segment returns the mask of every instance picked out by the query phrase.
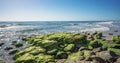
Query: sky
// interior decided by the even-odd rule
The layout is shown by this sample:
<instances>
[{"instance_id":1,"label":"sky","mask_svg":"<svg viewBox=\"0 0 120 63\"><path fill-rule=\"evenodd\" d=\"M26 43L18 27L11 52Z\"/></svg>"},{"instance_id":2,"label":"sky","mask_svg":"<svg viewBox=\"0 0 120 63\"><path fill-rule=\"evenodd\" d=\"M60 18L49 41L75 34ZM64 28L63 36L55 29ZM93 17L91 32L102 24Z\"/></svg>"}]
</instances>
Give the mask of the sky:
<instances>
[{"instance_id":1,"label":"sky","mask_svg":"<svg viewBox=\"0 0 120 63\"><path fill-rule=\"evenodd\" d=\"M89 21L96 20L94 21L109 20L120 20L120 0L0 0L0 21L87 21L91 20Z\"/></svg>"}]
</instances>

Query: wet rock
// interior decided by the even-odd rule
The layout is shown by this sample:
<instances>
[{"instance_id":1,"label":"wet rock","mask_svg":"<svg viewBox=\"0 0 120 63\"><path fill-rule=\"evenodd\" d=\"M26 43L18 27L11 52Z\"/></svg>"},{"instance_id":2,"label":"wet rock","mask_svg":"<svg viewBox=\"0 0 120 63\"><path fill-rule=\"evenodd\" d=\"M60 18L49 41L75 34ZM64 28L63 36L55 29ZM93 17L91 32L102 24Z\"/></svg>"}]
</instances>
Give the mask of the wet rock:
<instances>
[{"instance_id":1,"label":"wet rock","mask_svg":"<svg viewBox=\"0 0 120 63\"><path fill-rule=\"evenodd\" d=\"M8 53L11 55L16 53L17 52L19 51L15 49L13 50L12 50Z\"/></svg>"},{"instance_id":2,"label":"wet rock","mask_svg":"<svg viewBox=\"0 0 120 63\"><path fill-rule=\"evenodd\" d=\"M120 59L119 57L115 63L120 63Z\"/></svg>"},{"instance_id":3,"label":"wet rock","mask_svg":"<svg viewBox=\"0 0 120 63\"><path fill-rule=\"evenodd\" d=\"M61 59L56 62L57 63L64 63L66 59Z\"/></svg>"},{"instance_id":4,"label":"wet rock","mask_svg":"<svg viewBox=\"0 0 120 63\"><path fill-rule=\"evenodd\" d=\"M5 50L10 50L14 48L10 46L11 47L6 47Z\"/></svg>"},{"instance_id":5,"label":"wet rock","mask_svg":"<svg viewBox=\"0 0 120 63\"><path fill-rule=\"evenodd\" d=\"M101 58L107 62L111 62L115 61L116 57L116 54L114 52L110 51L101 51L103 52L99 52L96 56L97 56Z\"/></svg>"},{"instance_id":6,"label":"wet rock","mask_svg":"<svg viewBox=\"0 0 120 63\"><path fill-rule=\"evenodd\" d=\"M0 46L1 46L5 43L0 42Z\"/></svg>"}]
</instances>

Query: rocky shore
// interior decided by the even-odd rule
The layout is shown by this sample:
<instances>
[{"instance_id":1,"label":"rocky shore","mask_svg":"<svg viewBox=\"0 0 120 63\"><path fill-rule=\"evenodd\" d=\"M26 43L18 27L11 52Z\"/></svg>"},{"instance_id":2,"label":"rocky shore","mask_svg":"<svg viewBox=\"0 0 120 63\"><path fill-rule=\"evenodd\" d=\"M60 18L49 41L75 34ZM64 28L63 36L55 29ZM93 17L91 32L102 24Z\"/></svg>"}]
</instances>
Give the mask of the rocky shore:
<instances>
[{"instance_id":1,"label":"rocky shore","mask_svg":"<svg viewBox=\"0 0 120 63\"><path fill-rule=\"evenodd\" d=\"M24 38L22 40L28 43L30 45L24 49L19 51L17 50L13 50L8 54L12 54L14 55L13 59L15 60L15 63L120 63L120 36L113 36L111 40L107 40L102 38L103 34L99 32L96 32L92 34L86 33L56 33L40 35L37 35ZM23 46L24 45L15 41L12 44L16 47L18 48ZM7 47L4 49L9 50L13 49L11 48L13 47ZM2 42L1 45L3 45Z\"/></svg>"}]
</instances>

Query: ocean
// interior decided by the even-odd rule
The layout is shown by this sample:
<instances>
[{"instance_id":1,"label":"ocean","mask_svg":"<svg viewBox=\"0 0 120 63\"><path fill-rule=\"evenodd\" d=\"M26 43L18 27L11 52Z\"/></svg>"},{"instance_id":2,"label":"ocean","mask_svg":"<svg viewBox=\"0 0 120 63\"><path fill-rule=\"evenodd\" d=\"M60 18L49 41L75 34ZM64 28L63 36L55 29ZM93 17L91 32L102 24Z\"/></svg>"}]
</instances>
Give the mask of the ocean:
<instances>
[{"instance_id":1,"label":"ocean","mask_svg":"<svg viewBox=\"0 0 120 63\"><path fill-rule=\"evenodd\" d=\"M7 53L10 53L4 50L6 46L13 46L11 45L12 41L16 41L23 42L20 40L24 37L31 36L31 35L44 34L48 33L63 32L78 33L84 32L88 32L92 33L97 31L100 32L110 32L112 29L113 31L116 30L120 31L120 21L28 21L30 22L26 21L28 22L0 22L0 41L5 43L4 45L0 47L0 60L5 60L10 63L14 63L13 62L11 57L13 57ZM18 49L22 49L25 47L22 47ZM119 34L118 32L117 35ZM25 43L24 41L23 43Z\"/></svg>"}]
</instances>

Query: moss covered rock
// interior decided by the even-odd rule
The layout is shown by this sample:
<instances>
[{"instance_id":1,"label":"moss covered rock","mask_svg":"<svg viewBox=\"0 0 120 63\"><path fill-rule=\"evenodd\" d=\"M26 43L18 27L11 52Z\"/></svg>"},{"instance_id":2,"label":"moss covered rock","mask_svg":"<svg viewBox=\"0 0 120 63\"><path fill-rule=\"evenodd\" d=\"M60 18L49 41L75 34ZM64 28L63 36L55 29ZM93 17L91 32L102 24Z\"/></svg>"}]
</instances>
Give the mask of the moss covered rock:
<instances>
[{"instance_id":1,"label":"moss covered rock","mask_svg":"<svg viewBox=\"0 0 120 63\"><path fill-rule=\"evenodd\" d=\"M113 36L112 39L114 43L120 44L120 36Z\"/></svg>"},{"instance_id":2,"label":"moss covered rock","mask_svg":"<svg viewBox=\"0 0 120 63\"><path fill-rule=\"evenodd\" d=\"M108 44L106 40L101 39L102 37L102 33L99 33L97 32L92 35L95 39L90 40L86 38L90 35L86 34L88 35L84 34L82 34L76 33L78 34L72 33L56 33L40 35L31 36L31 37L24 38L24 41L28 42L31 46L27 47L23 50L20 51L15 54L14 58L16 63L56 63L58 60L65 59L67 60L62 62L68 63L81 62L81 60L84 60L85 62L89 60L92 61L91 58L91 56L96 54L98 52L94 52L94 49L101 48L99 52L103 51L104 50L102 49L112 51L118 54L119 54L120 45L119 42L119 37L114 37L113 40L115 42ZM15 42L14 44L16 44ZM59 62L61 62L60 60ZM24 58L26 59L23 59Z\"/></svg>"},{"instance_id":3,"label":"moss covered rock","mask_svg":"<svg viewBox=\"0 0 120 63\"><path fill-rule=\"evenodd\" d=\"M15 63L37 63L35 61L35 57L31 54L27 53L23 55L16 59Z\"/></svg>"},{"instance_id":4,"label":"moss covered rock","mask_svg":"<svg viewBox=\"0 0 120 63\"><path fill-rule=\"evenodd\" d=\"M75 44L68 44L64 49L64 51L73 51L74 47L75 49Z\"/></svg>"}]
</instances>

